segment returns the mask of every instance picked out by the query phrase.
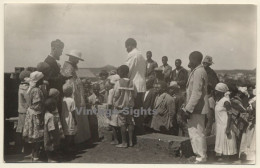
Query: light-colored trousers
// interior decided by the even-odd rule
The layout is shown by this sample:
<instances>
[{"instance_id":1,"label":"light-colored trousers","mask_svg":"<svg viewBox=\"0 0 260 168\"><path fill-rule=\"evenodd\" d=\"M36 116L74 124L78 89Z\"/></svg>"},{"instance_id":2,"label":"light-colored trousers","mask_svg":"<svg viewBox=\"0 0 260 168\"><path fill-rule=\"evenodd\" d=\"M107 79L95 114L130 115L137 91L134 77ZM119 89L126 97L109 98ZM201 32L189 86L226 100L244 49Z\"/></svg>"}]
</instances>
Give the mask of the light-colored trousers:
<instances>
[{"instance_id":1,"label":"light-colored trousers","mask_svg":"<svg viewBox=\"0 0 260 168\"><path fill-rule=\"evenodd\" d=\"M196 159L198 160L206 159L207 157L207 153L206 155L207 149L207 147L205 133L205 115L203 114L191 114L190 118L187 123L188 125L188 131L191 141L191 143L193 150L197 157Z\"/></svg>"}]
</instances>

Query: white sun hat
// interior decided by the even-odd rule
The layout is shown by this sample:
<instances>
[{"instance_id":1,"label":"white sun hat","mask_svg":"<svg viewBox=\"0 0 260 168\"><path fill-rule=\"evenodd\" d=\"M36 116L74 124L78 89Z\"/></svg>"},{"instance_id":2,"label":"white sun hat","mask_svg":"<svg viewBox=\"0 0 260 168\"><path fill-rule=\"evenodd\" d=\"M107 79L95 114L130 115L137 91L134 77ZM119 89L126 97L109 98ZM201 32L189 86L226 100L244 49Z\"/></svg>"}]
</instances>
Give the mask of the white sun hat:
<instances>
[{"instance_id":1,"label":"white sun hat","mask_svg":"<svg viewBox=\"0 0 260 168\"><path fill-rule=\"evenodd\" d=\"M76 58L82 61L84 61L84 59L82 59L82 53L78 50L71 50L70 53L66 54L67 56L71 56Z\"/></svg>"}]
</instances>

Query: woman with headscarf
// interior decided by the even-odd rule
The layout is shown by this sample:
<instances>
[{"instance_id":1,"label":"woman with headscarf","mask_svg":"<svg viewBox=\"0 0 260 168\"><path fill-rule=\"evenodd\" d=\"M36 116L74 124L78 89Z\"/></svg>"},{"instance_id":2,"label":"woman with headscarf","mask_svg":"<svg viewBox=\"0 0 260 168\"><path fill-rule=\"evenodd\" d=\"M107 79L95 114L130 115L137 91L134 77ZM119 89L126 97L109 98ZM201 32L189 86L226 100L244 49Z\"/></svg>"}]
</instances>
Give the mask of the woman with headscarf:
<instances>
[{"instance_id":1,"label":"woman with headscarf","mask_svg":"<svg viewBox=\"0 0 260 168\"><path fill-rule=\"evenodd\" d=\"M216 132L215 150L216 154L219 158L218 162L219 161L221 161L223 155L227 157L227 160L230 155L234 155L237 154L236 138L234 133L231 129L231 105L229 95L229 89L227 85L223 83L218 83L215 88L215 97L216 101L215 112Z\"/></svg>"},{"instance_id":2,"label":"woman with headscarf","mask_svg":"<svg viewBox=\"0 0 260 168\"><path fill-rule=\"evenodd\" d=\"M80 61L78 60L83 61L81 52L77 50L73 50L68 54L65 55L69 56L69 60L64 63L61 73L66 77L72 77L66 81L66 84L71 84L73 88L73 93L72 98L74 99L76 107L76 111L81 113L76 113L77 127L77 133L75 137L75 143L81 143L91 138L89 123L88 116L84 114L81 114L83 113L86 106L84 95L84 90L82 82L80 78L78 77L77 72L78 68L77 65Z\"/></svg>"},{"instance_id":3,"label":"woman with headscarf","mask_svg":"<svg viewBox=\"0 0 260 168\"><path fill-rule=\"evenodd\" d=\"M44 77L43 73L39 72L40 71L35 71L30 74L30 85L28 90L27 93L29 97L29 107L26 114L24 127L23 130L23 136L26 142L31 143L32 145L32 160L34 161L38 161L39 157L40 143L43 142L44 122L44 117L43 119L44 114L44 110L43 106L44 100L44 96L42 91L40 88L43 82L43 77Z\"/></svg>"}]
</instances>

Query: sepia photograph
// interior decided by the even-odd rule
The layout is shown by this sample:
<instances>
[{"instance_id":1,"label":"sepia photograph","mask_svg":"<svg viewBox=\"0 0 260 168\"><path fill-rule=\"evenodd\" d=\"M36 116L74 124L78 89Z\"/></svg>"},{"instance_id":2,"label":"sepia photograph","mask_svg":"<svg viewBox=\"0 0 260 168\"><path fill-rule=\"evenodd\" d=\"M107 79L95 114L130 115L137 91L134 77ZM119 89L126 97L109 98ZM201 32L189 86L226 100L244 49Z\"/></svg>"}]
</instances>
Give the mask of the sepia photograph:
<instances>
[{"instance_id":1,"label":"sepia photograph","mask_svg":"<svg viewBox=\"0 0 260 168\"><path fill-rule=\"evenodd\" d=\"M147 3L126 4L48 3L4 3L4 33L3 46L4 51L3 126L3 162L8 165L10 163L44 163L85 163L108 164L173 164L256 165L256 96L257 42L257 4L157 4Z\"/></svg>"}]
</instances>

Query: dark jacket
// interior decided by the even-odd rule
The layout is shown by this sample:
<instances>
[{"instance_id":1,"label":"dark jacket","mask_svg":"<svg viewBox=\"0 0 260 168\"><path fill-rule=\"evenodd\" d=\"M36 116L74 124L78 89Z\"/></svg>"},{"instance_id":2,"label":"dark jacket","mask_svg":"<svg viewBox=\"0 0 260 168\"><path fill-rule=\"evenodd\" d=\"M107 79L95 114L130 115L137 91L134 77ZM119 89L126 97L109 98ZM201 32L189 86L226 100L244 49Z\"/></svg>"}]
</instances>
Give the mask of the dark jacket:
<instances>
[{"instance_id":1,"label":"dark jacket","mask_svg":"<svg viewBox=\"0 0 260 168\"><path fill-rule=\"evenodd\" d=\"M148 62L146 61L146 78L151 78L155 77L154 69L158 67L157 61L156 63L153 59L152 62L150 64L149 69L147 66L148 66Z\"/></svg>"},{"instance_id":2,"label":"dark jacket","mask_svg":"<svg viewBox=\"0 0 260 168\"><path fill-rule=\"evenodd\" d=\"M50 67L50 73L48 77L49 87L50 88L54 88L58 90L62 95L63 91L62 93L62 87L65 82L66 78L65 77L61 75L60 71L60 67L58 66L57 62L52 56L48 56L45 60L44 62L46 62Z\"/></svg>"},{"instance_id":3,"label":"dark jacket","mask_svg":"<svg viewBox=\"0 0 260 168\"><path fill-rule=\"evenodd\" d=\"M215 89L215 87L219 82L219 80L215 71L209 67L205 68L205 69L207 73L208 79L208 85L213 89Z\"/></svg>"},{"instance_id":4,"label":"dark jacket","mask_svg":"<svg viewBox=\"0 0 260 168\"><path fill-rule=\"evenodd\" d=\"M156 96L156 92L155 89L150 89L150 90L145 99L144 101L145 94L144 93L142 97L143 103L143 109L149 109L150 107L151 111L154 107L154 102L157 95Z\"/></svg>"},{"instance_id":5,"label":"dark jacket","mask_svg":"<svg viewBox=\"0 0 260 168\"><path fill-rule=\"evenodd\" d=\"M151 113L153 109L154 111L154 105L155 99L157 95L157 94L154 88L150 89L150 90L145 99L144 100L145 94L143 94L142 99L143 106L142 106L144 110L148 110L148 109L152 110L150 111ZM151 125L151 121L153 116L152 113L151 114L145 115L144 116L144 122L146 125L146 126L150 127Z\"/></svg>"},{"instance_id":6,"label":"dark jacket","mask_svg":"<svg viewBox=\"0 0 260 168\"><path fill-rule=\"evenodd\" d=\"M180 86L181 90L185 91L188 78L188 72L185 68L181 67L181 70L180 68L178 75L176 69L173 70L171 76L171 81L176 81L179 86Z\"/></svg>"}]
</instances>

